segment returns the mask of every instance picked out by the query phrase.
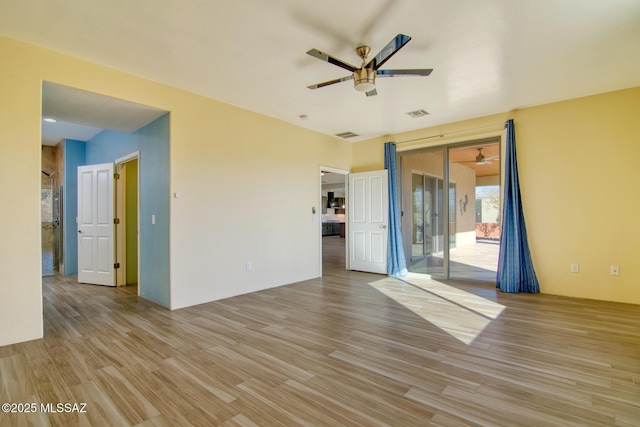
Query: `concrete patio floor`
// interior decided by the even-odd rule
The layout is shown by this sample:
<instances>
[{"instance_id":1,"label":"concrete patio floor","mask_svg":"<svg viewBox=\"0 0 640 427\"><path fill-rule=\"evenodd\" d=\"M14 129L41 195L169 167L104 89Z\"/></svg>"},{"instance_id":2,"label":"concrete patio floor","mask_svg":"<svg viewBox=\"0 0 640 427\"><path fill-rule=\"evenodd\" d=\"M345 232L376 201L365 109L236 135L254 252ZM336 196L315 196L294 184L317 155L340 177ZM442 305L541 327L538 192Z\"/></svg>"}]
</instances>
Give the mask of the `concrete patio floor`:
<instances>
[{"instance_id":1,"label":"concrete patio floor","mask_svg":"<svg viewBox=\"0 0 640 427\"><path fill-rule=\"evenodd\" d=\"M495 283L500 245L499 241L489 240L477 240L475 244L465 246L457 248L451 250L450 261L450 278L454 279L475 280ZM407 261L409 271L415 273L428 274L435 277L444 277L443 266L443 253L438 253L425 257Z\"/></svg>"}]
</instances>

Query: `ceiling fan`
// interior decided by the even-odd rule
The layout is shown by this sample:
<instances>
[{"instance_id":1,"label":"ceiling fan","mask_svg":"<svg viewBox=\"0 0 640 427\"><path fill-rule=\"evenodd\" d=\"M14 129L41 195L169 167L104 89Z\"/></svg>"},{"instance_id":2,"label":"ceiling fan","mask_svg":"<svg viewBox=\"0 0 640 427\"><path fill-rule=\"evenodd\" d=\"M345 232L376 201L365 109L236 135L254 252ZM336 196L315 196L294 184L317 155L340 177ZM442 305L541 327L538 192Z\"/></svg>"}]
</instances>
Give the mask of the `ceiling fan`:
<instances>
[{"instance_id":1,"label":"ceiling fan","mask_svg":"<svg viewBox=\"0 0 640 427\"><path fill-rule=\"evenodd\" d=\"M354 66L316 49L309 50L307 54L347 70L353 74L344 77L308 86L309 89L315 89L324 87L341 82L353 79L355 88L358 92L365 92L367 96L377 95L375 84L376 76L383 77L414 76L429 76L433 70L431 69L411 69L379 70L380 67L411 40L411 37L402 34L398 34L372 59L367 63L367 58L371 50L370 46L358 46L356 49L357 54L362 58L362 64L359 68Z\"/></svg>"},{"instance_id":2,"label":"ceiling fan","mask_svg":"<svg viewBox=\"0 0 640 427\"><path fill-rule=\"evenodd\" d=\"M491 164L491 161L497 159L499 156L499 154L494 155L486 157L482 152L483 148L477 148L478 152L478 156L477 154L474 161L464 161L460 163L474 163L477 165L487 165Z\"/></svg>"}]
</instances>

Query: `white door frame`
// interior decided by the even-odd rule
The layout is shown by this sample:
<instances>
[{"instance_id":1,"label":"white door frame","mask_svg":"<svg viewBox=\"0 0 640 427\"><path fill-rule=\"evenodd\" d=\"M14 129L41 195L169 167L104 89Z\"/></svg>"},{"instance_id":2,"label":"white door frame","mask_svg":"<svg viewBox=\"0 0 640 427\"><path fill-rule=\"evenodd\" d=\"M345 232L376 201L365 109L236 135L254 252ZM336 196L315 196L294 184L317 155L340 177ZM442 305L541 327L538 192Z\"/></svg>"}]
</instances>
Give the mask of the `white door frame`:
<instances>
[{"instance_id":1,"label":"white door frame","mask_svg":"<svg viewBox=\"0 0 640 427\"><path fill-rule=\"evenodd\" d=\"M126 228L126 190L123 184L123 180L117 180L116 185L116 217L120 219L120 223L116 225L116 262L121 264L116 273L116 279L117 286L126 286L126 236L125 232ZM119 158L115 160L116 173L120 174L122 166L126 163L134 160L138 160L138 172L136 178L138 190L137 201L138 206L137 225L138 233L137 240L138 254L137 252L138 264L138 272L137 276L138 290L138 296L140 296L141 283L140 282L140 236L139 232L140 228L140 189L139 185L140 167L140 152L136 151ZM124 179L133 179L131 177Z\"/></svg>"},{"instance_id":2,"label":"white door frame","mask_svg":"<svg viewBox=\"0 0 640 427\"><path fill-rule=\"evenodd\" d=\"M323 256L322 249L322 171L344 175L345 182L345 198L347 202L345 208L345 214L348 215L349 186L348 183L349 170L341 169L325 166L319 166L319 170L318 174L319 180L319 208L316 208L316 213L314 214L314 222L318 217L319 249L319 277L323 276L322 265ZM348 221L345 221L346 232L345 237L345 256L346 270L349 270L350 263L349 262L349 247L350 241L349 236Z\"/></svg>"}]
</instances>

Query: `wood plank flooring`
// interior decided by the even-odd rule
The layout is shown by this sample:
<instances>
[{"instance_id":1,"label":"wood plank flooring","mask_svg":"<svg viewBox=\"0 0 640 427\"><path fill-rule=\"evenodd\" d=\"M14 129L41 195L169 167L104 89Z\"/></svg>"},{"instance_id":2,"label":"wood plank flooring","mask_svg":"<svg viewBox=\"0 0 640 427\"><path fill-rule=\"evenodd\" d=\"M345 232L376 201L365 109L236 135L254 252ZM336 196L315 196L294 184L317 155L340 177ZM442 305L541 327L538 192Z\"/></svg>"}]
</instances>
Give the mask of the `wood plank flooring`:
<instances>
[{"instance_id":1,"label":"wood plank flooring","mask_svg":"<svg viewBox=\"0 0 640 427\"><path fill-rule=\"evenodd\" d=\"M324 277L171 312L137 297L136 287L110 288L76 284L72 276L43 277L45 338L0 348L0 403L86 403L86 413L0 413L0 426L299 426L640 426L640 306L541 295L503 294L485 285L431 281L414 274L400 280L344 270L343 238L325 238Z\"/></svg>"}]
</instances>

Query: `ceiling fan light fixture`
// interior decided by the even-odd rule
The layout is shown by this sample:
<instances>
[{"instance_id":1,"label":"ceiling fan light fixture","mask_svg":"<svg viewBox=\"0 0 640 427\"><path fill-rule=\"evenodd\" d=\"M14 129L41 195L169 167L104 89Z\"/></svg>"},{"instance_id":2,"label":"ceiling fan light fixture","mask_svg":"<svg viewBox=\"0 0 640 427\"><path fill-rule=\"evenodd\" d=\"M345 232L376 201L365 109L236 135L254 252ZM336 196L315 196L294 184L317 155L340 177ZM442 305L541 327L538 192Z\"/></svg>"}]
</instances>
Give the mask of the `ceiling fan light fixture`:
<instances>
[{"instance_id":1,"label":"ceiling fan light fixture","mask_svg":"<svg viewBox=\"0 0 640 427\"><path fill-rule=\"evenodd\" d=\"M353 74L354 86L357 91L362 92L368 92L375 89L375 84L376 70L369 68L360 68L362 69L355 70Z\"/></svg>"}]
</instances>

